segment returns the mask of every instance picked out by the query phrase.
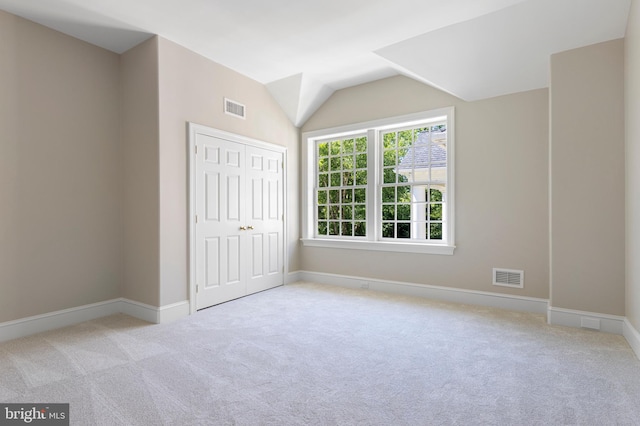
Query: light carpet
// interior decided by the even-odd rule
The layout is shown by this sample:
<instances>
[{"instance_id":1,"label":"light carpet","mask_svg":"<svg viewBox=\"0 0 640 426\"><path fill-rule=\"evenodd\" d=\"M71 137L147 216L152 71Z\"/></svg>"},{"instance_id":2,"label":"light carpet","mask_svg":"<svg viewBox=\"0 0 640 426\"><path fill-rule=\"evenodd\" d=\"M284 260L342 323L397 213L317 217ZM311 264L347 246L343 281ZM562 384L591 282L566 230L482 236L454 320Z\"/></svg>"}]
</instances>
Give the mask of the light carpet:
<instances>
[{"instance_id":1,"label":"light carpet","mask_svg":"<svg viewBox=\"0 0 640 426\"><path fill-rule=\"evenodd\" d=\"M640 425L640 363L622 336L547 325L540 315L461 305L299 282L219 305L170 324L152 325L124 315L116 315L0 344L0 402L70 403L72 425L591 425Z\"/></svg>"}]
</instances>

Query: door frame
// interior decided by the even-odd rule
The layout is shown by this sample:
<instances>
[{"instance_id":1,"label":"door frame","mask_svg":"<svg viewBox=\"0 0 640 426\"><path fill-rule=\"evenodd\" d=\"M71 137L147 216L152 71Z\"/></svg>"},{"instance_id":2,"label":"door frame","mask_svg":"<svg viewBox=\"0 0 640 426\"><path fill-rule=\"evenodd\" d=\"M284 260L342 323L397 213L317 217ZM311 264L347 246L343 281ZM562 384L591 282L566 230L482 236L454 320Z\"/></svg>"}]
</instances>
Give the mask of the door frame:
<instances>
[{"instance_id":1,"label":"door frame","mask_svg":"<svg viewBox=\"0 0 640 426\"><path fill-rule=\"evenodd\" d=\"M195 227L196 205L196 135L202 134L233 142L281 153L283 157L282 165L283 223L283 235L282 256L284 268L283 279L283 285L288 275L287 236L288 219L287 210L287 147L270 143L187 121L188 177L188 214L187 218L188 226L188 248L187 252L189 266L188 273L188 293L190 314L197 313L196 294L196 242Z\"/></svg>"}]
</instances>

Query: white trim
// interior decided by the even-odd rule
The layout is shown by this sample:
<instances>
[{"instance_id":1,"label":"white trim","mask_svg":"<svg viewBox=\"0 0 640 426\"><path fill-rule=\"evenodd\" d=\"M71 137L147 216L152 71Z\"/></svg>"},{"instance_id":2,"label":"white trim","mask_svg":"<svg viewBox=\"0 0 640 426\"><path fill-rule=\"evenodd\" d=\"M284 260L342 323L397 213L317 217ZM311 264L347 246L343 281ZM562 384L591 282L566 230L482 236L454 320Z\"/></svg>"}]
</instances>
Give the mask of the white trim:
<instances>
[{"instance_id":1,"label":"white trim","mask_svg":"<svg viewBox=\"0 0 640 426\"><path fill-rule=\"evenodd\" d=\"M139 302L127 299L121 299L120 312L133 317L152 323L158 323L159 315L159 308Z\"/></svg>"},{"instance_id":2,"label":"white trim","mask_svg":"<svg viewBox=\"0 0 640 426\"><path fill-rule=\"evenodd\" d=\"M171 322L189 315L189 301L186 300L168 305L156 307L127 299L121 299L121 308L120 312L148 322L158 324Z\"/></svg>"},{"instance_id":3,"label":"white trim","mask_svg":"<svg viewBox=\"0 0 640 426\"><path fill-rule=\"evenodd\" d=\"M368 121L307 132L303 133L303 138L311 138L316 139L320 137L325 138L333 138L360 131L373 128L385 129L386 128L396 127L399 125L410 125L422 123L422 122L446 116L452 113L453 107L442 108L403 115Z\"/></svg>"},{"instance_id":4,"label":"white trim","mask_svg":"<svg viewBox=\"0 0 640 426\"><path fill-rule=\"evenodd\" d=\"M172 322L179 319L186 317L190 315L190 305L188 300L183 300L185 301L178 302L158 308L158 314L156 323L162 324Z\"/></svg>"},{"instance_id":5,"label":"white trim","mask_svg":"<svg viewBox=\"0 0 640 426\"><path fill-rule=\"evenodd\" d=\"M623 324L626 317L606 314L583 311L560 308L550 306L548 312L548 323L552 325L558 325L579 328L594 328L589 326L585 327L581 326L586 323L591 323L595 320L600 322L600 331L621 335L623 334Z\"/></svg>"},{"instance_id":6,"label":"white trim","mask_svg":"<svg viewBox=\"0 0 640 426\"><path fill-rule=\"evenodd\" d=\"M0 342L22 337L75 324L105 316L115 314L120 312L120 298L81 306L24 318L6 322L0 323Z\"/></svg>"},{"instance_id":7,"label":"white trim","mask_svg":"<svg viewBox=\"0 0 640 426\"><path fill-rule=\"evenodd\" d=\"M298 282L302 280L301 271L296 271L298 272L290 272L286 275L285 280L285 285L294 283Z\"/></svg>"},{"instance_id":8,"label":"white trim","mask_svg":"<svg viewBox=\"0 0 640 426\"><path fill-rule=\"evenodd\" d=\"M446 287L395 281L390 281L307 271L299 271L298 276L304 281L326 284L349 288L366 288L387 293L419 297L457 303L493 307L501 309L542 314L547 314L548 300L527 297Z\"/></svg>"},{"instance_id":9,"label":"white trim","mask_svg":"<svg viewBox=\"0 0 640 426\"><path fill-rule=\"evenodd\" d=\"M403 243L383 241L368 241L346 240L318 239L310 238L301 240L304 246L331 248L365 250L395 252L407 252L429 254L453 255L456 246L419 243Z\"/></svg>"},{"instance_id":10,"label":"white trim","mask_svg":"<svg viewBox=\"0 0 640 426\"><path fill-rule=\"evenodd\" d=\"M626 317L623 324L623 334L626 339L633 350L637 358L640 359L640 334L633 326L629 320Z\"/></svg>"},{"instance_id":11,"label":"white trim","mask_svg":"<svg viewBox=\"0 0 640 426\"><path fill-rule=\"evenodd\" d=\"M288 216L287 212L288 204L287 190L288 186L287 176L288 161L288 149L282 145L278 145L213 128L187 121L188 177L188 215L187 219L188 233L188 296L189 314L193 314L197 311L196 294L196 252L195 229L196 199L195 186L196 174L196 134L203 134L250 146L277 152L282 154L283 164L282 184L283 204L283 243L282 248L284 281L288 272L287 239Z\"/></svg>"},{"instance_id":12,"label":"white trim","mask_svg":"<svg viewBox=\"0 0 640 426\"><path fill-rule=\"evenodd\" d=\"M123 298L119 298L106 301L76 307L0 323L0 342L14 339L42 332L73 325L98 318L121 313L152 323L166 323L188 315L189 307L188 300L161 307L156 307Z\"/></svg>"}]
</instances>

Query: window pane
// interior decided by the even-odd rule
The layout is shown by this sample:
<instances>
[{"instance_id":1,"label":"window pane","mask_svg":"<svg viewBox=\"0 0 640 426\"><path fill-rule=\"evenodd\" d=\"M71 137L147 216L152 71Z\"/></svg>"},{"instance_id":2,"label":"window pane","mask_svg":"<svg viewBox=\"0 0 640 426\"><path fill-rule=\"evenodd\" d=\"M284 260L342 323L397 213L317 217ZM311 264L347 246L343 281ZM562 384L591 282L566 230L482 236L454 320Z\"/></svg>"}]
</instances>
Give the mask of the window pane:
<instances>
[{"instance_id":1,"label":"window pane","mask_svg":"<svg viewBox=\"0 0 640 426\"><path fill-rule=\"evenodd\" d=\"M393 205L383 205L382 208L382 219L385 220L395 220L395 206Z\"/></svg>"},{"instance_id":2,"label":"window pane","mask_svg":"<svg viewBox=\"0 0 640 426\"><path fill-rule=\"evenodd\" d=\"M355 203L365 203L366 201L366 189L362 188L359 188L354 190L354 199Z\"/></svg>"},{"instance_id":3,"label":"window pane","mask_svg":"<svg viewBox=\"0 0 640 426\"><path fill-rule=\"evenodd\" d=\"M342 179L343 186L352 186L354 183L354 179L353 172L343 172Z\"/></svg>"},{"instance_id":4,"label":"window pane","mask_svg":"<svg viewBox=\"0 0 640 426\"><path fill-rule=\"evenodd\" d=\"M327 191L321 190L319 190L318 193L317 198L318 204L326 204L327 202Z\"/></svg>"},{"instance_id":5,"label":"window pane","mask_svg":"<svg viewBox=\"0 0 640 426\"><path fill-rule=\"evenodd\" d=\"M327 187L328 185L328 174L320 174L318 178L319 180L319 187Z\"/></svg>"},{"instance_id":6,"label":"window pane","mask_svg":"<svg viewBox=\"0 0 640 426\"><path fill-rule=\"evenodd\" d=\"M383 187L382 190L382 201L386 203L387 202L395 202L395 187Z\"/></svg>"},{"instance_id":7,"label":"window pane","mask_svg":"<svg viewBox=\"0 0 640 426\"><path fill-rule=\"evenodd\" d=\"M411 187L409 186L398 186L397 189L397 201L400 202L410 202L412 198L411 193Z\"/></svg>"},{"instance_id":8,"label":"window pane","mask_svg":"<svg viewBox=\"0 0 640 426\"><path fill-rule=\"evenodd\" d=\"M328 227L327 222L318 222L318 234L321 235L327 235L327 231Z\"/></svg>"},{"instance_id":9,"label":"window pane","mask_svg":"<svg viewBox=\"0 0 640 426\"><path fill-rule=\"evenodd\" d=\"M430 194L429 201L434 202L439 202L443 201L443 196L442 191L438 190L439 189L432 188L430 192Z\"/></svg>"},{"instance_id":10,"label":"window pane","mask_svg":"<svg viewBox=\"0 0 640 426\"><path fill-rule=\"evenodd\" d=\"M339 190L330 190L329 193L329 197L330 203L335 204L339 202Z\"/></svg>"},{"instance_id":11,"label":"window pane","mask_svg":"<svg viewBox=\"0 0 640 426\"><path fill-rule=\"evenodd\" d=\"M328 156L329 152L329 147L328 143L324 142L325 143L319 143L318 146L318 152L319 156Z\"/></svg>"},{"instance_id":12,"label":"window pane","mask_svg":"<svg viewBox=\"0 0 640 426\"><path fill-rule=\"evenodd\" d=\"M396 146L396 135L395 131L390 133L384 133L383 136L383 146L385 149L389 149L397 147Z\"/></svg>"},{"instance_id":13,"label":"window pane","mask_svg":"<svg viewBox=\"0 0 640 426\"><path fill-rule=\"evenodd\" d=\"M332 141L331 144L330 151L331 155L336 155L340 154L341 150L341 141L337 140L339 141Z\"/></svg>"},{"instance_id":14,"label":"window pane","mask_svg":"<svg viewBox=\"0 0 640 426\"><path fill-rule=\"evenodd\" d=\"M406 130L404 131L398 132L398 147L401 148L408 147L412 145L413 143L413 131L411 130Z\"/></svg>"},{"instance_id":15,"label":"window pane","mask_svg":"<svg viewBox=\"0 0 640 426\"><path fill-rule=\"evenodd\" d=\"M428 144L430 140L429 127L424 127L426 128L420 128L415 130L415 139L414 145L419 146Z\"/></svg>"},{"instance_id":16,"label":"window pane","mask_svg":"<svg viewBox=\"0 0 640 426\"><path fill-rule=\"evenodd\" d=\"M384 222L383 221L382 228L382 234L383 238L394 238L395 236L394 223Z\"/></svg>"},{"instance_id":17,"label":"window pane","mask_svg":"<svg viewBox=\"0 0 640 426\"><path fill-rule=\"evenodd\" d=\"M325 206L319 206L318 209L318 219L321 220L326 220L327 218L327 207Z\"/></svg>"},{"instance_id":18,"label":"window pane","mask_svg":"<svg viewBox=\"0 0 640 426\"><path fill-rule=\"evenodd\" d=\"M433 223L431 224L430 225L430 238L433 240L442 240L442 224L440 223Z\"/></svg>"},{"instance_id":19,"label":"window pane","mask_svg":"<svg viewBox=\"0 0 640 426\"><path fill-rule=\"evenodd\" d=\"M446 171L447 163L447 156L446 145L439 145L433 144L431 147L431 161L430 165L431 169L431 181L446 181L447 175Z\"/></svg>"},{"instance_id":20,"label":"window pane","mask_svg":"<svg viewBox=\"0 0 640 426\"><path fill-rule=\"evenodd\" d=\"M342 230L341 235L346 236L352 236L353 234L353 227L351 222L345 222L342 222Z\"/></svg>"},{"instance_id":21,"label":"window pane","mask_svg":"<svg viewBox=\"0 0 640 426\"><path fill-rule=\"evenodd\" d=\"M342 209L342 218L350 220L353 219L353 207L351 206L343 206Z\"/></svg>"},{"instance_id":22,"label":"window pane","mask_svg":"<svg viewBox=\"0 0 640 426\"><path fill-rule=\"evenodd\" d=\"M341 178L341 173L339 172L335 173L331 173L331 186L336 187L336 186L340 186Z\"/></svg>"},{"instance_id":23,"label":"window pane","mask_svg":"<svg viewBox=\"0 0 640 426\"><path fill-rule=\"evenodd\" d=\"M397 220L411 220L411 205L409 204L399 204L397 207Z\"/></svg>"},{"instance_id":24,"label":"window pane","mask_svg":"<svg viewBox=\"0 0 640 426\"><path fill-rule=\"evenodd\" d=\"M365 154L359 154L357 155L356 156L356 168L366 168L367 166L367 155Z\"/></svg>"},{"instance_id":25,"label":"window pane","mask_svg":"<svg viewBox=\"0 0 640 426\"><path fill-rule=\"evenodd\" d=\"M383 183L396 183L396 176L395 169L392 167L388 168L384 168L383 175Z\"/></svg>"},{"instance_id":26,"label":"window pane","mask_svg":"<svg viewBox=\"0 0 640 426\"><path fill-rule=\"evenodd\" d=\"M354 208L354 218L357 220L366 220L366 210L365 206L357 205Z\"/></svg>"},{"instance_id":27,"label":"window pane","mask_svg":"<svg viewBox=\"0 0 640 426\"><path fill-rule=\"evenodd\" d=\"M342 170L341 169L341 158L339 157L332 157L330 160L330 167L332 171Z\"/></svg>"},{"instance_id":28,"label":"window pane","mask_svg":"<svg viewBox=\"0 0 640 426\"><path fill-rule=\"evenodd\" d=\"M365 137L361 137L356 139L356 151L361 152L367 152L367 138Z\"/></svg>"},{"instance_id":29,"label":"window pane","mask_svg":"<svg viewBox=\"0 0 640 426\"><path fill-rule=\"evenodd\" d=\"M318 160L318 171L321 172L327 172L329 163L327 157L323 157Z\"/></svg>"},{"instance_id":30,"label":"window pane","mask_svg":"<svg viewBox=\"0 0 640 426\"><path fill-rule=\"evenodd\" d=\"M411 238L411 228L410 223L398 223L397 226L397 238Z\"/></svg>"},{"instance_id":31,"label":"window pane","mask_svg":"<svg viewBox=\"0 0 640 426\"><path fill-rule=\"evenodd\" d=\"M344 140L342 144L342 152L345 153L352 153L354 150L354 140L352 139L346 139L348 140Z\"/></svg>"},{"instance_id":32,"label":"window pane","mask_svg":"<svg viewBox=\"0 0 640 426\"><path fill-rule=\"evenodd\" d=\"M354 169L354 163L353 156L343 156L342 159L342 169L345 170L350 170Z\"/></svg>"},{"instance_id":33,"label":"window pane","mask_svg":"<svg viewBox=\"0 0 640 426\"><path fill-rule=\"evenodd\" d=\"M340 227L340 223L338 222L329 222L329 235L339 235Z\"/></svg>"},{"instance_id":34,"label":"window pane","mask_svg":"<svg viewBox=\"0 0 640 426\"><path fill-rule=\"evenodd\" d=\"M441 220L443 219L442 214L442 204L438 203L434 203L430 205L430 212L429 216L428 216L430 220Z\"/></svg>"},{"instance_id":35,"label":"window pane","mask_svg":"<svg viewBox=\"0 0 640 426\"><path fill-rule=\"evenodd\" d=\"M357 236L366 236L366 223L364 222L355 222L354 227L354 235Z\"/></svg>"},{"instance_id":36,"label":"window pane","mask_svg":"<svg viewBox=\"0 0 640 426\"><path fill-rule=\"evenodd\" d=\"M385 150L383 154L383 166L395 166L396 164L396 151L394 150Z\"/></svg>"},{"instance_id":37,"label":"window pane","mask_svg":"<svg viewBox=\"0 0 640 426\"><path fill-rule=\"evenodd\" d=\"M342 190L342 203L345 204L349 204L353 202L353 190L351 189L345 189L347 190Z\"/></svg>"},{"instance_id":38,"label":"window pane","mask_svg":"<svg viewBox=\"0 0 640 426\"><path fill-rule=\"evenodd\" d=\"M340 207L336 205L333 205L329 206L329 219L331 219L335 220L340 218Z\"/></svg>"}]
</instances>

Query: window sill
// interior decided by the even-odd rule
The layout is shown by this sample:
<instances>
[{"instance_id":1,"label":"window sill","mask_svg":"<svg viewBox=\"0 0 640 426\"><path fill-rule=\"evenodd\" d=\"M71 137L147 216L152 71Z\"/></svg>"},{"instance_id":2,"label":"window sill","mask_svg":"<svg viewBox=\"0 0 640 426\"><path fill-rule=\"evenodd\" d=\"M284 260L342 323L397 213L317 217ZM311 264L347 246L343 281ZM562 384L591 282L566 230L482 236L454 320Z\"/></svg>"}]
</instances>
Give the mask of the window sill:
<instances>
[{"instance_id":1,"label":"window sill","mask_svg":"<svg viewBox=\"0 0 640 426\"><path fill-rule=\"evenodd\" d=\"M316 247L378 251L395 252L401 252L444 255L453 255L454 251L456 247L451 245L439 244L409 243L374 241L343 240L321 239L307 239L301 239L303 246Z\"/></svg>"}]
</instances>

